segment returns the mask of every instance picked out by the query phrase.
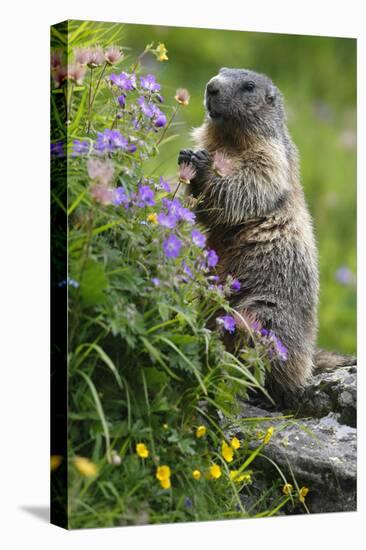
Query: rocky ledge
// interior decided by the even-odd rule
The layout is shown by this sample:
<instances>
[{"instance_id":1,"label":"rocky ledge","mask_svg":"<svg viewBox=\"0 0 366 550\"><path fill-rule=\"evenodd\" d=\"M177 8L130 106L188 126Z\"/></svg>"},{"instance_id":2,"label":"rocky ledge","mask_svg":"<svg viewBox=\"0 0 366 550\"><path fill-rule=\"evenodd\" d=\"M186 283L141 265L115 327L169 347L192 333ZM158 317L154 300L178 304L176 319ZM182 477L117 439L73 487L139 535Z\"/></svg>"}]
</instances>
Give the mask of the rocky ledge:
<instances>
[{"instance_id":1,"label":"rocky ledge","mask_svg":"<svg viewBox=\"0 0 366 550\"><path fill-rule=\"evenodd\" d=\"M268 421L260 423L260 429L271 426L275 427L274 435L264 449L263 454L256 462L262 476L261 486L257 486L258 496L265 486L271 485L276 474L274 463L278 466L290 483L295 478L299 486L305 485L310 489L306 502L310 513L349 511L356 511L356 366L338 368L332 371L323 371L314 377L311 383L294 401L288 403L290 409L279 412L243 402L240 417L250 419L267 417ZM303 506L284 511L286 514L306 512ZM229 431L238 435L238 428ZM253 494L255 499L256 486L253 486ZM246 505L251 505L250 498Z\"/></svg>"}]
</instances>

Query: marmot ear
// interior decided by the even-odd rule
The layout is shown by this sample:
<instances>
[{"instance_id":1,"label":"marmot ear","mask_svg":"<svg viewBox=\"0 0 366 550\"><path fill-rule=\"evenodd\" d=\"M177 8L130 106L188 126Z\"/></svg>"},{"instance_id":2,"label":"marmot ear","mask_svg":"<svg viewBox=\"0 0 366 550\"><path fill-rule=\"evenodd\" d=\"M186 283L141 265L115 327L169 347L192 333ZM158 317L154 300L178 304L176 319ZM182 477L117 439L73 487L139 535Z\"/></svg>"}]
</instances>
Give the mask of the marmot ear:
<instances>
[{"instance_id":1,"label":"marmot ear","mask_svg":"<svg viewBox=\"0 0 366 550\"><path fill-rule=\"evenodd\" d=\"M219 69L219 73L223 72L224 71L229 69L226 67L222 67Z\"/></svg>"},{"instance_id":2,"label":"marmot ear","mask_svg":"<svg viewBox=\"0 0 366 550\"><path fill-rule=\"evenodd\" d=\"M276 96L276 90L273 85L267 90L266 95L266 102L270 104L272 104L275 102Z\"/></svg>"}]
</instances>

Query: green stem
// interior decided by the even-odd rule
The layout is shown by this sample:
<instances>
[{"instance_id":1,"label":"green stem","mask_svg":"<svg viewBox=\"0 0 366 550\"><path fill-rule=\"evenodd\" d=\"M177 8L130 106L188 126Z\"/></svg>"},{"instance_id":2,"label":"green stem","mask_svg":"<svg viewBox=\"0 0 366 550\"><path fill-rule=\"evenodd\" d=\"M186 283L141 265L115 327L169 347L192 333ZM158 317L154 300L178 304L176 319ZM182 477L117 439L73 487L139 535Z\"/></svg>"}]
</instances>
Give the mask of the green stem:
<instances>
[{"instance_id":1,"label":"green stem","mask_svg":"<svg viewBox=\"0 0 366 550\"><path fill-rule=\"evenodd\" d=\"M92 72L91 75L89 93L89 116L87 133L91 132L90 131L92 116L92 110L97 93L101 82L108 64L106 61L97 81L94 91L94 93L92 93Z\"/></svg>"},{"instance_id":2,"label":"green stem","mask_svg":"<svg viewBox=\"0 0 366 550\"><path fill-rule=\"evenodd\" d=\"M160 144L164 137L167 131L171 125L174 118L178 110L179 106L179 104L178 104L173 111L173 112L164 130L159 138L156 143L155 146L156 147Z\"/></svg>"},{"instance_id":3,"label":"green stem","mask_svg":"<svg viewBox=\"0 0 366 550\"><path fill-rule=\"evenodd\" d=\"M92 90L93 70L92 66L90 69L89 94L88 95L88 119L87 132L89 135L91 123L91 106Z\"/></svg>"}]
</instances>

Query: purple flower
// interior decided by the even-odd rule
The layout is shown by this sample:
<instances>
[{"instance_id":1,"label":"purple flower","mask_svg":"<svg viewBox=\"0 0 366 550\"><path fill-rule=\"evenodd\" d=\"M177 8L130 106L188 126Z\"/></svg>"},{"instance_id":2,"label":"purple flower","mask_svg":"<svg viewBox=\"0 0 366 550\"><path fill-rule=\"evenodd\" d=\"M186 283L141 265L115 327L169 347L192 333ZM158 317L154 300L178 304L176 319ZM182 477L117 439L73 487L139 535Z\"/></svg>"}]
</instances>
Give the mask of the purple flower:
<instances>
[{"instance_id":1,"label":"purple flower","mask_svg":"<svg viewBox=\"0 0 366 550\"><path fill-rule=\"evenodd\" d=\"M151 281L155 287L159 286L160 284L160 279L159 279L155 277L151 279Z\"/></svg>"},{"instance_id":2,"label":"purple flower","mask_svg":"<svg viewBox=\"0 0 366 550\"><path fill-rule=\"evenodd\" d=\"M156 96L157 100L161 103L163 103L164 100L162 95L158 94Z\"/></svg>"},{"instance_id":3,"label":"purple flower","mask_svg":"<svg viewBox=\"0 0 366 550\"><path fill-rule=\"evenodd\" d=\"M143 76L140 77L140 83L141 87L152 92L156 92L160 90L161 86L156 81L156 79L154 75L150 74L149 75Z\"/></svg>"},{"instance_id":4,"label":"purple flower","mask_svg":"<svg viewBox=\"0 0 366 550\"><path fill-rule=\"evenodd\" d=\"M168 212L177 216L178 217L180 217L180 214L182 206L179 200L175 199L171 200L166 198L163 198L162 202L165 208L167 208Z\"/></svg>"},{"instance_id":5,"label":"purple flower","mask_svg":"<svg viewBox=\"0 0 366 550\"><path fill-rule=\"evenodd\" d=\"M188 278L192 278L193 278L193 274L191 270L188 265L187 265L185 261L182 262L183 268L184 273L189 277L187 278L184 278L187 282Z\"/></svg>"},{"instance_id":6,"label":"purple flower","mask_svg":"<svg viewBox=\"0 0 366 550\"><path fill-rule=\"evenodd\" d=\"M197 230L193 230L191 233L193 243L197 246L201 248L203 248L205 245L206 241L206 237L201 232Z\"/></svg>"},{"instance_id":7,"label":"purple flower","mask_svg":"<svg viewBox=\"0 0 366 550\"><path fill-rule=\"evenodd\" d=\"M126 192L123 187L120 186L115 189L114 194L113 205L114 203L117 207L118 206L122 204L127 209L129 205L130 200L126 193Z\"/></svg>"},{"instance_id":8,"label":"purple flower","mask_svg":"<svg viewBox=\"0 0 366 550\"><path fill-rule=\"evenodd\" d=\"M191 224L193 224L195 221L196 216L195 215L192 211L187 208L182 207L180 211L180 219L187 222Z\"/></svg>"},{"instance_id":9,"label":"purple flower","mask_svg":"<svg viewBox=\"0 0 366 550\"><path fill-rule=\"evenodd\" d=\"M84 141L76 139L73 141L72 152L72 156L75 157L79 155L88 153L89 151L89 142L85 140Z\"/></svg>"},{"instance_id":10,"label":"purple flower","mask_svg":"<svg viewBox=\"0 0 366 550\"><path fill-rule=\"evenodd\" d=\"M167 121L166 115L161 111L157 108L155 108L155 112L154 114L155 118L154 119L154 123L155 127L163 127L166 125Z\"/></svg>"},{"instance_id":11,"label":"purple flower","mask_svg":"<svg viewBox=\"0 0 366 550\"><path fill-rule=\"evenodd\" d=\"M167 258L177 258L180 252L181 246L182 246L182 242L173 234L171 234L167 239L163 241L163 249L165 254Z\"/></svg>"},{"instance_id":12,"label":"purple flower","mask_svg":"<svg viewBox=\"0 0 366 550\"><path fill-rule=\"evenodd\" d=\"M123 72L119 75L117 75L113 73L110 75L110 81L115 85L121 89L128 91L129 91L133 90L136 86L136 78L134 74L130 75L124 72Z\"/></svg>"},{"instance_id":13,"label":"purple flower","mask_svg":"<svg viewBox=\"0 0 366 550\"><path fill-rule=\"evenodd\" d=\"M263 344L267 347L268 351L268 355L270 359L277 359L285 362L288 358L288 351L282 342L276 335L273 331L263 328L259 331L262 337Z\"/></svg>"},{"instance_id":14,"label":"purple flower","mask_svg":"<svg viewBox=\"0 0 366 550\"><path fill-rule=\"evenodd\" d=\"M171 191L171 189L168 181L163 179L163 177L160 177L159 184L159 186L167 192L170 193Z\"/></svg>"},{"instance_id":15,"label":"purple flower","mask_svg":"<svg viewBox=\"0 0 366 550\"><path fill-rule=\"evenodd\" d=\"M64 142L62 141L58 141L54 143L51 143L51 156L53 157L57 157L61 158L65 157Z\"/></svg>"},{"instance_id":16,"label":"purple flower","mask_svg":"<svg viewBox=\"0 0 366 550\"><path fill-rule=\"evenodd\" d=\"M136 145L132 143L130 143L127 147L127 151L130 153L134 153L137 149Z\"/></svg>"},{"instance_id":17,"label":"purple flower","mask_svg":"<svg viewBox=\"0 0 366 550\"><path fill-rule=\"evenodd\" d=\"M176 216L173 214L166 214L162 213L157 216L158 223L162 226L166 228L173 229L176 225L178 220Z\"/></svg>"},{"instance_id":18,"label":"purple flower","mask_svg":"<svg viewBox=\"0 0 366 550\"><path fill-rule=\"evenodd\" d=\"M336 277L337 282L345 286L351 286L355 281L355 277L352 271L346 266L340 266L342 267L338 268L335 274L335 279Z\"/></svg>"},{"instance_id":19,"label":"purple flower","mask_svg":"<svg viewBox=\"0 0 366 550\"><path fill-rule=\"evenodd\" d=\"M123 108L125 107L126 100L126 96L124 94L120 94L122 95L119 95L117 99L120 106Z\"/></svg>"},{"instance_id":20,"label":"purple flower","mask_svg":"<svg viewBox=\"0 0 366 550\"><path fill-rule=\"evenodd\" d=\"M231 290L235 291L236 292L240 290L241 286L241 284L239 280L237 279L233 279L231 285Z\"/></svg>"},{"instance_id":21,"label":"purple flower","mask_svg":"<svg viewBox=\"0 0 366 550\"><path fill-rule=\"evenodd\" d=\"M275 347L277 356L280 360L285 361L288 359L288 351L286 347L284 345L279 338L275 337Z\"/></svg>"},{"instance_id":22,"label":"purple flower","mask_svg":"<svg viewBox=\"0 0 366 550\"><path fill-rule=\"evenodd\" d=\"M142 95L137 101L137 103L140 107L143 114L149 118L151 118L154 116L156 108L154 104L150 102L146 102L145 98Z\"/></svg>"},{"instance_id":23,"label":"purple flower","mask_svg":"<svg viewBox=\"0 0 366 550\"><path fill-rule=\"evenodd\" d=\"M235 331L236 324L235 320L232 316L228 315L224 315L226 316L218 317L216 320L219 325L223 327L223 329L227 331L231 334Z\"/></svg>"},{"instance_id":24,"label":"purple flower","mask_svg":"<svg viewBox=\"0 0 366 550\"><path fill-rule=\"evenodd\" d=\"M155 204L154 197L154 193L152 189L148 186L144 185L140 185L138 189L138 193L139 201L137 204L139 207L152 206Z\"/></svg>"},{"instance_id":25,"label":"purple flower","mask_svg":"<svg viewBox=\"0 0 366 550\"><path fill-rule=\"evenodd\" d=\"M219 258L215 251L212 249L210 250L208 250L206 258L208 268L209 267L214 267L217 265Z\"/></svg>"},{"instance_id":26,"label":"purple flower","mask_svg":"<svg viewBox=\"0 0 366 550\"><path fill-rule=\"evenodd\" d=\"M95 147L97 151L102 152L113 152L119 149L127 149L128 145L128 140L117 130L113 130L107 129L103 132L97 132L97 141Z\"/></svg>"}]
</instances>

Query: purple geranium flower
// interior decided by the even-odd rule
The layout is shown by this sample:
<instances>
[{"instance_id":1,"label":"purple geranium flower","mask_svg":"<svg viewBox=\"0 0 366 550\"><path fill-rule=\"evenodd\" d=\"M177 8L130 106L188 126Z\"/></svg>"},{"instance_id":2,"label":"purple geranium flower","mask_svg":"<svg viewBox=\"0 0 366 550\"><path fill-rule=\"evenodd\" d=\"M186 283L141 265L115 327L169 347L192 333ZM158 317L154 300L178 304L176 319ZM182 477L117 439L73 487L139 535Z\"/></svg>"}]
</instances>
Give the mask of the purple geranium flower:
<instances>
[{"instance_id":1,"label":"purple geranium flower","mask_svg":"<svg viewBox=\"0 0 366 550\"><path fill-rule=\"evenodd\" d=\"M167 239L163 241L163 249L166 256L166 257L171 258L177 258L180 252L181 246L182 246L182 242L173 234L171 234Z\"/></svg>"},{"instance_id":2,"label":"purple geranium flower","mask_svg":"<svg viewBox=\"0 0 366 550\"><path fill-rule=\"evenodd\" d=\"M189 278L193 278L193 274L191 270L188 265L187 265L185 261L182 262L184 272L188 277L188 278L183 278L187 281L188 279Z\"/></svg>"},{"instance_id":3,"label":"purple geranium flower","mask_svg":"<svg viewBox=\"0 0 366 550\"><path fill-rule=\"evenodd\" d=\"M160 177L159 182L159 186L167 192L169 193L171 192L171 188L169 183L168 181L163 179L163 177Z\"/></svg>"},{"instance_id":4,"label":"purple geranium flower","mask_svg":"<svg viewBox=\"0 0 366 550\"><path fill-rule=\"evenodd\" d=\"M152 189L148 186L144 185L140 185L138 189L138 193L139 201L137 204L139 207L152 206L155 204L154 195L154 193Z\"/></svg>"},{"instance_id":5,"label":"purple geranium flower","mask_svg":"<svg viewBox=\"0 0 366 550\"><path fill-rule=\"evenodd\" d=\"M154 104L150 102L146 102L145 98L142 95L137 101L137 103L140 107L143 114L149 118L151 118L154 116L156 108Z\"/></svg>"},{"instance_id":6,"label":"purple geranium flower","mask_svg":"<svg viewBox=\"0 0 366 550\"><path fill-rule=\"evenodd\" d=\"M224 315L226 316L219 317L216 319L217 323L221 326L227 331L232 334L235 330L236 324L235 320L232 316L228 315Z\"/></svg>"},{"instance_id":7,"label":"purple geranium flower","mask_svg":"<svg viewBox=\"0 0 366 550\"><path fill-rule=\"evenodd\" d=\"M115 189L114 194L113 205L114 203L117 207L118 206L122 204L127 209L129 205L130 200L126 193L126 192L123 187L120 186Z\"/></svg>"},{"instance_id":8,"label":"purple geranium flower","mask_svg":"<svg viewBox=\"0 0 366 550\"><path fill-rule=\"evenodd\" d=\"M156 79L154 75L150 74L149 75L143 76L140 77L140 83L141 87L152 92L156 92L160 90L161 86L156 81Z\"/></svg>"},{"instance_id":9,"label":"purple geranium flower","mask_svg":"<svg viewBox=\"0 0 366 550\"><path fill-rule=\"evenodd\" d=\"M219 258L215 251L212 249L210 250L209 250L206 257L207 265L209 267L215 267L218 262Z\"/></svg>"},{"instance_id":10,"label":"purple geranium flower","mask_svg":"<svg viewBox=\"0 0 366 550\"><path fill-rule=\"evenodd\" d=\"M155 127L164 127L167 123L167 119L165 114L156 107L155 106L154 119L154 123Z\"/></svg>"},{"instance_id":11,"label":"purple geranium flower","mask_svg":"<svg viewBox=\"0 0 366 550\"><path fill-rule=\"evenodd\" d=\"M270 359L276 359L284 361L288 360L288 351L282 342L276 335L273 331L263 328L260 331L264 345L267 346Z\"/></svg>"},{"instance_id":12,"label":"purple geranium flower","mask_svg":"<svg viewBox=\"0 0 366 550\"><path fill-rule=\"evenodd\" d=\"M86 140L80 140L76 139L73 141L72 150L72 156L75 157L89 152L89 142Z\"/></svg>"},{"instance_id":13,"label":"purple geranium flower","mask_svg":"<svg viewBox=\"0 0 366 550\"><path fill-rule=\"evenodd\" d=\"M97 132L97 141L95 147L97 151L102 152L113 152L119 149L126 149L128 146L128 140L117 130L113 130L107 129L103 132Z\"/></svg>"},{"instance_id":14,"label":"purple geranium flower","mask_svg":"<svg viewBox=\"0 0 366 550\"><path fill-rule=\"evenodd\" d=\"M231 285L231 290L235 291L236 292L240 290L241 286L241 284L239 280L237 279L233 279Z\"/></svg>"},{"instance_id":15,"label":"purple geranium flower","mask_svg":"<svg viewBox=\"0 0 366 550\"><path fill-rule=\"evenodd\" d=\"M133 90L136 86L136 78L134 74L130 75L124 72L120 73L122 74L117 75L113 73L110 76L110 81L115 85L121 89L128 91L129 91Z\"/></svg>"},{"instance_id":16,"label":"purple geranium flower","mask_svg":"<svg viewBox=\"0 0 366 550\"><path fill-rule=\"evenodd\" d=\"M173 229L176 225L178 220L176 216L172 214L168 214L160 213L157 217L158 223L162 226L166 228Z\"/></svg>"},{"instance_id":17,"label":"purple geranium flower","mask_svg":"<svg viewBox=\"0 0 366 550\"><path fill-rule=\"evenodd\" d=\"M127 151L130 153L132 153L136 152L137 148L137 147L134 143L130 143L127 147Z\"/></svg>"},{"instance_id":18,"label":"purple geranium flower","mask_svg":"<svg viewBox=\"0 0 366 550\"><path fill-rule=\"evenodd\" d=\"M187 222L191 224L193 224L195 221L196 216L195 215L192 211L187 208L182 207L180 210L180 219Z\"/></svg>"},{"instance_id":19,"label":"purple geranium flower","mask_svg":"<svg viewBox=\"0 0 366 550\"><path fill-rule=\"evenodd\" d=\"M123 108L125 107L126 100L126 96L124 94L120 94L122 95L119 95L117 99L120 106Z\"/></svg>"},{"instance_id":20,"label":"purple geranium flower","mask_svg":"<svg viewBox=\"0 0 366 550\"><path fill-rule=\"evenodd\" d=\"M53 157L57 157L61 158L65 157L64 142L62 141L58 141L54 143L51 143L51 156Z\"/></svg>"},{"instance_id":21,"label":"purple geranium flower","mask_svg":"<svg viewBox=\"0 0 366 550\"><path fill-rule=\"evenodd\" d=\"M159 286L160 284L160 279L155 277L151 279L151 281L155 287Z\"/></svg>"},{"instance_id":22,"label":"purple geranium flower","mask_svg":"<svg viewBox=\"0 0 366 550\"><path fill-rule=\"evenodd\" d=\"M191 233L193 243L197 246L201 248L203 248L205 245L206 241L206 237L201 232L197 230L193 230Z\"/></svg>"}]
</instances>

